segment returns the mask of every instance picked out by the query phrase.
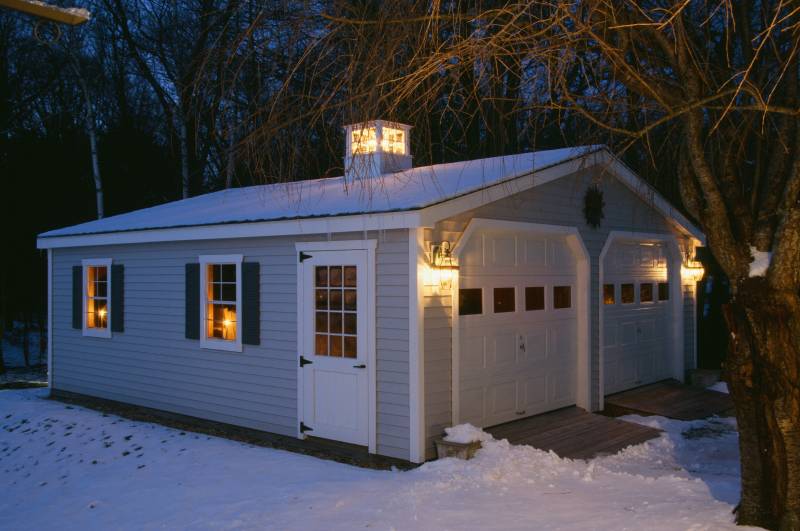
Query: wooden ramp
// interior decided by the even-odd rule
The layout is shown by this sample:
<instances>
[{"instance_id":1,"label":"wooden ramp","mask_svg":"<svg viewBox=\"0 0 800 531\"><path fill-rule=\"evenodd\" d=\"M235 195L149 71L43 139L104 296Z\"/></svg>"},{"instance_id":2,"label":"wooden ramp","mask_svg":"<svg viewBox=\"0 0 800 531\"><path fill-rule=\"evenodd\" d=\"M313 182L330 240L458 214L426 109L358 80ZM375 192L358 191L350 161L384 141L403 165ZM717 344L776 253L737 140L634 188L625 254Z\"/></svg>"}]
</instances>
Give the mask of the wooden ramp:
<instances>
[{"instance_id":1,"label":"wooden ramp","mask_svg":"<svg viewBox=\"0 0 800 531\"><path fill-rule=\"evenodd\" d=\"M680 420L691 420L704 419L715 415L720 416L733 416L733 404L728 394L690 387L674 380L667 380L605 397L605 409L604 413L615 416L627 414L657 415Z\"/></svg>"},{"instance_id":2,"label":"wooden ramp","mask_svg":"<svg viewBox=\"0 0 800 531\"><path fill-rule=\"evenodd\" d=\"M590 413L576 407L570 407L563 409L485 429L497 439L508 439L511 444L528 445L545 450L551 450L561 457L577 459L589 459L597 456L614 454L629 446L639 444L659 436L661 431L651 428L609 417Z\"/></svg>"}]
</instances>

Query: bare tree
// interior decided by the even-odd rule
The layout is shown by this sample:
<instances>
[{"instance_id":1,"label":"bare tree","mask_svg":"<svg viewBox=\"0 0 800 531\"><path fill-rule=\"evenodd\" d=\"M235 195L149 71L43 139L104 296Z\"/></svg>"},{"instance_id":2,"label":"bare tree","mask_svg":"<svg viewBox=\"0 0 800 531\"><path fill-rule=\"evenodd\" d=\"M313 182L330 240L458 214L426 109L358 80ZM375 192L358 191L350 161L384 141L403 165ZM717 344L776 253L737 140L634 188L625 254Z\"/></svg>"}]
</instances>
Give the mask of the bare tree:
<instances>
[{"instance_id":1,"label":"bare tree","mask_svg":"<svg viewBox=\"0 0 800 531\"><path fill-rule=\"evenodd\" d=\"M437 108L439 125L447 125L438 138L460 135L472 154L477 146L494 153L513 142L517 123L530 136L554 123L569 140L604 140L624 152L639 152L641 160L658 161L651 171L670 177L682 198L684 208L704 229L710 250L730 280L733 294L726 316L733 337L724 372L735 403L740 434L742 495L737 512L738 523L800 530L800 178L800 103L798 99L800 10L796 3L782 0L645 0L591 0L568 2L490 0L469 2L335 2L325 10L326 31L293 71L329 72L329 56L345 62L307 116L350 115L354 118L395 115L414 123L431 124L430 109ZM765 274L749 271L755 253L771 258ZM485 144L492 135L498 138L493 148Z\"/></svg>"}]
</instances>

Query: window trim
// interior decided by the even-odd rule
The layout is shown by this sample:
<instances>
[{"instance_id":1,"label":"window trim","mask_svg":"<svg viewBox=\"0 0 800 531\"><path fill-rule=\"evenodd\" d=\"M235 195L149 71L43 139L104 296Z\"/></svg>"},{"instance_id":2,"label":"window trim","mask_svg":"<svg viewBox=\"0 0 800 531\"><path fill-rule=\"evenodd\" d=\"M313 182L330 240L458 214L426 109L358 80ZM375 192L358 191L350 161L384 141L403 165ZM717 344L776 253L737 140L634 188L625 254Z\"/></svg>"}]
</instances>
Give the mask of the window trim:
<instances>
[{"instance_id":1,"label":"window trim","mask_svg":"<svg viewBox=\"0 0 800 531\"><path fill-rule=\"evenodd\" d=\"M239 254L229 255L199 255L200 273L200 346L205 349L235 352L242 352L242 283L241 268L243 260L243 255ZM235 340L216 339L207 337L207 326L206 322L208 301L207 282L207 266L217 264L232 264L236 266L236 320L237 327Z\"/></svg>"},{"instance_id":2,"label":"window trim","mask_svg":"<svg viewBox=\"0 0 800 531\"><path fill-rule=\"evenodd\" d=\"M81 289L82 297L82 336L111 339L112 335L112 276L111 272L112 260L111 258L82 259L82 285ZM107 324L106 328L90 328L87 326L88 278L88 267L107 267L107 294L106 298L107 314Z\"/></svg>"}]
</instances>

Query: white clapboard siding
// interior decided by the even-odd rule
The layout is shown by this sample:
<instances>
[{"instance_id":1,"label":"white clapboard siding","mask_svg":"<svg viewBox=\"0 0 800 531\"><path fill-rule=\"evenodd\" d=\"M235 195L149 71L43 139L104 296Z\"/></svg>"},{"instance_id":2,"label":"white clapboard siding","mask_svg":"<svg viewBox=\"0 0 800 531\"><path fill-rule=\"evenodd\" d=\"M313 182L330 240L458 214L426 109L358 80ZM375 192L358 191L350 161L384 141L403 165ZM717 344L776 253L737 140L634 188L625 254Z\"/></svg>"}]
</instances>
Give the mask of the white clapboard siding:
<instances>
[{"instance_id":1,"label":"white clapboard siding","mask_svg":"<svg viewBox=\"0 0 800 531\"><path fill-rule=\"evenodd\" d=\"M603 175L595 168L590 168L439 222L433 230L426 230L425 237L428 242L450 241L455 244L471 218L475 217L577 227L590 256L591 294L590 344L592 363L592 403L594 408L598 406L599 383L599 256L610 230L621 230L654 233L671 233L674 229L660 214L623 184L610 175ZM451 423L451 338L452 327L450 315L451 297L447 294L425 294L425 396L427 456L433 457L432 439ZM587 227L582 210L585 190L594 181L600 183L604 193L605 217L598 229ZM685 303L688 309L693 305L693 297Z\"/></svg>"},{"instance_id":2,"label":"white clapboard siding","mask_svg":"<svg viewBox=\"0 0 800 531\"><path fill-rule=\"evenodd\" d=\"M299 237L256 238L54 249L53 254L53 364L54 388L285 435L295 436L297 428L297 348L296 241L326 241L327 235ZM369 238L379 240L376 252L377 453L404 459L409 459L408 238L405 229L367 233L335 234L332 239L345 240ZM185 265L207 254L243 254L245 261L260 263L261 345L244 345L241 353L201 349L199 341L184 339ZM86 258L109 258L125 267L125 330L109 339L86 337L71 327L72 268Z\"/></svg>"}]
</instances>

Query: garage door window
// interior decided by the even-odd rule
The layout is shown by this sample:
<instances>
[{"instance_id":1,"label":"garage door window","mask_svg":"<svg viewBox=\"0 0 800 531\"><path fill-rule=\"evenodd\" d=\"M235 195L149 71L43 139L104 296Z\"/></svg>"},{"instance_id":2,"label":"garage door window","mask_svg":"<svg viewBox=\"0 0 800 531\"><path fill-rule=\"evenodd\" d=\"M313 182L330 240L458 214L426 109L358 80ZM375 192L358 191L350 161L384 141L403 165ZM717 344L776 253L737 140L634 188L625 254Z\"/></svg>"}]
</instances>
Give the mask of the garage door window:
<instances>
[{"instance_id":1,"label":"garage door window","mask_svg":"<svg viewBox=\"0 0 800 531\"><path fill-rule=\"evenodd\" d=\"M544 296L544 287L540 286L533 287L525 287L525 307L526 311L544 310L545 305Z\"/></svg>"},{"instance_id":2,"label":"garage door window","mask_svg":"<svg viewBox=\"0 0 800 531\"><path fill-rule=\"evenodd\" d=\"M653 302L653 285L650 283L641 283L640 286L640 303L648 303Z\"/></svg>"},{"instance_id":3,"label":"garage door window","mask_svg":"<svg viewBox=\"0 0 800 531\"><path fill-rule=\"evenodd\" d=\"M506 313L515 311L515 288L494 288L494 313Z\"/></svg>"},{"instance_id":4,"label":"garage door window","mask_svg":"<svg viewBox=\"0 0 800 531\"><path fill-rule=\"evenodd\" d=\"M665 301L669 300L669 282L660 282L658 285L658 301Z\"/></svg>"},{"instance_id":5,"label":"garage door window","mask_svg":"<svg viewBox=\"0 0 800 531\"><path fill-rule=\"evenodd\" d=\"M565 309L571 307L571 286L554 286L553 291L553 305L554 309Z\"/></svg>"},{"instance_id":6,"label":"garage door window","mask_svg":"<svg viewBox=\"0 0 800 531\"><path fill-rule=\"evenodd\" d=\"M480 315L482 312L482 290L479 288L465 288L463 289L459 289L459 315Z\"/></svg>"},{"instance_id":7,"label":"garage door window","mask_svg":"<svg viewBox=\"0 0 800 531\"><path fill-rule=\"evenodd\" d=\"M603 299L605 305L612 305L616 303L615 294L615 284L604 284L603 289Z\"/></svg>"},{"instance_id":8,"label":"garage door window","mask_svg":"<svg viewBox=\"0 0 800 531\"><path fill-rule=\"evenodd\" d=\"M621 304L631 304L635 302L634 284L630 283L621 284Z\"/></svg>"}]
</instances>

